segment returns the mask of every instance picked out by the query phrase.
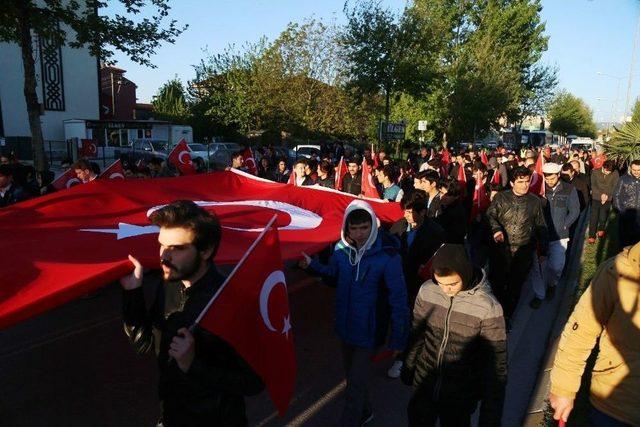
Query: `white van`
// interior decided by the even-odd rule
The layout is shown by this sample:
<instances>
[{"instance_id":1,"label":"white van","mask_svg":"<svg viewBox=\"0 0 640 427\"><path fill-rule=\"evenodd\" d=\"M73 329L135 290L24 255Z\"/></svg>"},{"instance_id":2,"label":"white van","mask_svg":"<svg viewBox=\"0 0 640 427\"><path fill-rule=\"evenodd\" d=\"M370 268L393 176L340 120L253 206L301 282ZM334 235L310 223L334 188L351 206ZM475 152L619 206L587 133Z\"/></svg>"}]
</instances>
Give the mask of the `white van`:
<instances>
[{"instance_id":1,"label":"white van","mask_svg":"<svg viewBox=\"0 0 640 427\"><path fill-rule=\"evenodd\" d=\"M573 140L570 145L571 150L590 150L597 149L596 143L593 139L585 137L580 137Z\"/></svg>"}]
</instances>

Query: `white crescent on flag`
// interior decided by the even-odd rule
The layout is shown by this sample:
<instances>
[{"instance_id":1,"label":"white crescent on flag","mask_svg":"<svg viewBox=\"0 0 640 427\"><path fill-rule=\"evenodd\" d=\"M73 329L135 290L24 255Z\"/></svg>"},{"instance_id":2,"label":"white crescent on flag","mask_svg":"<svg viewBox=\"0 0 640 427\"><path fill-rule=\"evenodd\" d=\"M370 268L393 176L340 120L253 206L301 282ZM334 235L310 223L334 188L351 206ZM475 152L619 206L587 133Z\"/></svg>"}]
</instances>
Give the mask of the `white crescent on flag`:
<instances>
[{"instance_id":1,"label":"white crescent on flag","mask_svg":"<svg viewBox=\"0 0 640 427\"><path fill-rule=\"evenodd\" d=\"M260 292L260 313L263 321L268 330L275 332L278 330L273 326L269 317L268 305L269 301L269 297L273 289L280 284L285 287L285 293L286 291L286 283L284 273L279 270L271 273L264 282ZM291 328L290 317L286 315L283 319L283 327L282 334L287 334Z\"/></svg>"},{"instance_id":2,"label":"white crescent on flag","mask_svg":"<svg viewBox=\"0 0 640 427\"><path fill-rule=\"evenodd\" d=\"M188 151L181 151L178 156L178 158L181 164L191 164L191 161L185 162L183 159L183 157L186 153L186 155L190 155Z\"/></svg>"},{"instance_id":3,"label":"white crescent on flag","mask_svg":"<svg viewBox=\"0 0 640 427\"><path fill-rule=\"evenodd\" d=\"M124 179L124 175L118 172L115 172L109 175L109 179Z\"/></svg>"}]
</instances>

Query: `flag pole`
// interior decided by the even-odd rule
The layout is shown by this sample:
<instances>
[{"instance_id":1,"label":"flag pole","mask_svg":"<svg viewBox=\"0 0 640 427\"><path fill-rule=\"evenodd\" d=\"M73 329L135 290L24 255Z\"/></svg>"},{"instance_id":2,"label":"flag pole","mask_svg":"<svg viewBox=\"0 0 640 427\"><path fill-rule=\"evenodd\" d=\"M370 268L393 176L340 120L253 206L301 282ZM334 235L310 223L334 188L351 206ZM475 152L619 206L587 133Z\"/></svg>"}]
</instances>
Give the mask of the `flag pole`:
<instances>
[{"instance_id":1,"label":"flag pole","mask_svg":"<svg viewBox=\"0 0 640 427\"><path fill-rule=\"evenodd\" d=\"M269 229L275 222L277 218L277 214L274 215L264 228L263 230L253 243L251 245L229 275L204 308L199 315L190 329L199 323L212 304L217 298L237 271L247 259L249 255L261 240Z\"/></svg>"}]
</instances>

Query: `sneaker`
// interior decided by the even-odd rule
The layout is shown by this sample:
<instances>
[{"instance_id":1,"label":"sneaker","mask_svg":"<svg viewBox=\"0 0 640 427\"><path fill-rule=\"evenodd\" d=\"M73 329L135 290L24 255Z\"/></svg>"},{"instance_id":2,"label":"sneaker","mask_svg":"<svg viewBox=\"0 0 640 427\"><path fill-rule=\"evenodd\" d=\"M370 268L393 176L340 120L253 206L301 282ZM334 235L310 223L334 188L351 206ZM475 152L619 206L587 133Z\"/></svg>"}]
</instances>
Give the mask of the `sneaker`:
<instances>
[{"instance_id":1,"label":"sneaker","mask_svg":"<svg viewBox=\"0 0 640 427\"><path fill-rule=\"evenodd\" d=\"M596 241L596 239L592 237L589 237L588 239L588 243L590 244L594 244Z\"/></svg>"},{"instance_id":2,"label":"sneaker","mask_svg":"<svg viewBox=\"0 0 640 427\"><path fill-rule=\"evenodd\" d=\"M546 291L546 299L548 300L552 300L555 294L556 287L555 285L553 286L549 286Z\"/></svg>"},{"instance_id":3,"label":"sneaker","mask_svg":"<svg viewBox=\"0 0 640 427\"><path fill-rule=\"evenodd\" d=\"M361 426L367 425L369 423L373 420L374 416L374 414L372 410L367 416L363 417L363 422L362 420Z\"/></svg>"},{"instance_id":4,"label":"sneaker","mask_svg":"<svg viewBox=\"0 0 640 427\"><path fill-rule=\"evenodd\" d=\"M603 238L605 235L605 231L599 231L598 230L597 235L599 238Z\"/></svg>"},{"instance_id":5,"label":"sneaker","mask_svg":"<svg viewBox=\"0 0 640 427\"><path fill-rule=\"evenodd\" d=\"M403 367L403 363L402 361L396 360L389 369L387 373L388 377L393 378L395 379L400 377L402 368Z\"/></svg>"},{"instance_id":6,"label":"sneaker","mask_svg":"<svg viewBox=\"0 0 640 427\"><path fill-rule=\"evenodd\" d=\"M532 309L537 309L541 306L542 302L543 301L539 298L538 297L534 297L530 302L529 304Z\"/></svg>"}]
</instances>

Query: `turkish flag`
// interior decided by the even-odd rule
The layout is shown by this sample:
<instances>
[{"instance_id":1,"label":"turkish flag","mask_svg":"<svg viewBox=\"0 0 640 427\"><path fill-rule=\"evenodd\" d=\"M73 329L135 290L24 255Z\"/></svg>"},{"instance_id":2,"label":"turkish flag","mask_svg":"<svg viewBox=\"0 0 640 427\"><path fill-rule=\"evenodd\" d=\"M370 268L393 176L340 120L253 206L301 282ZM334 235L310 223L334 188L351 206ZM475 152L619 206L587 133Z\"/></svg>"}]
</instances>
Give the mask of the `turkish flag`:
<instances>
[{"instance_id":1,"label":"turkish flag","mask_svg":"<svg viewBox=\"0 0 640 427\"><path fill-rule=\"evenodd\" d=\"M480 155L480 159L481 161L485 166L488 165L489 162L485 151L483 150Z\"/></svg>"},{"instance_id":2,"label":"turkish flag","mask_svg":"<svg viewBox=\"0 0 640 427\"><path fill-rule=\"evenodd\" d=\"M287 291L277 229L272 225L278 217L274 216L227 279L197 323L203 328L227 341L264 381L271 397L281 416L287 411L294 390L296 373L296 361Z\"/></svg>"},{"instance_id":3,"label":"turkish flag","mask_svg":"<svg viewBox=\"0 0 640 427\"><path fill-rule=\"evenodd\" d=\"M79 157L92 158L96 158L98 151L97 145L97 141L90 139L82 139L80 148L79 153Z\"/></svg>"},{"instance_id":4,"label":"turkish flag","mask_svg":"<svg viewBox=\"0 0 640 427\"><path fill-rule=\"evenodd\" d=\"M335 176L335 183L334 188L337 190L342 190L343 182L344 177L347 171L347 165L344 159L344 157L341 157L340 161L336 169Z\"/></svg>"},{"instance_id":5,"label":"turkish flag","mask_svg":"<svg viewBox=\"0 0 640 427\"><path fill-rule=\"evenodd\" d=\"M451 163L451 157L449 151L446 149L448 148L443 148L441 152L442 160L442 162L446 165L450 163Z\"/></svg>"},{"instance_id":6,"label":"turkish flag","mask_svg":"<svg viewBox=\"0 0 640 427\"><path fill-rule=\"evenodd\" d=\"M124 179L124 171L120 158L113 163L109 167L103 171L99 177L101 179Z\"/></svg>"},{"instance_id":7,"label":"turkish flag","mask_svg":"<svg viewBox=\"0 0 640 427\"><path fill-rule=\"evenodd\" d=\"M345 209L355 196L320 187L295 187L261 179L239 171L224 171L200 175L144 180L97 179L88 183L9 206L0 211L0 329L84 295L120 278L132 270L127 254L135 255L146 268L159 268L157 235L158 229L150 223L148 216L152 210L178 199L192 200L204 208L216 213L223 227L221 244L215 260L220 264L237 263L271 217L276 213L283 259L298 259L301 251L315 253L339 239ZM383 223L392 223L404 216L398 204L369 201L378 216Z\"/></svg>"},{"instance_id":8,"label":"turkish flag","mask_svg":"<svg viewBox=\"0 0 640 427\"><path fill-rule=\"evenodd\" d=\"M591 159L590 162L593 170L601 168L606 159L606 157L604 153L600 153Z\"/></svg>"},{"instance_id":9,"label":"turkish flag","mask_svg":"<svg viewBox=\"0 0 640 427\"><path fill-rule=\"evenodd\" d=\"M289 178L287 182L287 184L291 184L295 186L297 186L296 174L294 170L292 170L290 174Z\"/></svg>"},{"instance_id":10,"label":"turkish flag","mask_svg":"<svg viewBox=\"0 0 640 427\"><path fill-rule=\"evenodd\" d=\"M494 172L491 180L491 184L501 184L501 176L498 168L497 166L494 170Z\"/></svg>"},{"instance_id":11,"label":"turkish flag","mask_svg":"<svg viewBox=\"0 0 640 427\"><path fill-rule=\"evenodd\" d=\"M189 148L185 140L186 139L181 139L179 143L175 146L169 155L168 160L179 170L182 175L191 175L197 173L193 165L191 157Z\"/></svg>"},{"instance_id":12,"label":"turkish flag","mask_svg":"<svg viewBox=\"0 0 640 427\"><path fill-rule=\"evenodd\" d=\"M252 175L257 175L258 171L257 167L252 151L250 147L246 147L242 152L243 160L244 165L247 169Z\"/></svg>"},{"instance_id":13,"label":"turkish flag","mask_svg":"<svg viewBox=\"0 0 640 427\"><path fill-rule=\"evenodd\" d=\"M381 198L373 181L373 178L371 174L368 169L368 166L364 158L362 163L361 180L361 188L362 194L366 197L377 199Z\"/></svg>"},{"instance_id":14,"label":"turkish flag","mask_svg":"<svg viewBox=\"0 0 640 427\"><path fill-rule=\"evenodd\" d=\"M488 208L490 203L490 199L487 193L484 184L480 183L476 183L471 210L471 214L469 220L469 222L475 221L478 215L484 214Z\"/></svg>"},{"instance_id":15,"label":"turkish flag","mask_svg":"<svg viewBox=\"0 0 640 427\"><path fill-rule=\"evenodd\" d=\"M73 168L71 168L65 172L52 182L51 185L57 190L63 190L82 183L78 178Z\"/></svg>"},{"instance_id":16,"label":"turkish flag","mask_svg":"<svg viewBox=\"0 0 640 427\"><path fill-rule=\"evenodd\" d=\"M542 171L544 163L544 156L541 152L538 156L535 166L535 169L531 177L529 188L530 192L537 195L541 197L545 197L545 187L544 176Z\"/></svg>"},{"instance_id":17,"label":"turkish flag","mask_svg":"<svg viewBox=\"0 0 640 427\"><path fill-rule=\"evenodd\" d=\"M466 196L467 180L465 171L464 164L459 164L458 171L457 179L460 187L461 194L461 198L465 198Z\"/></svg>"}]
</instances>

